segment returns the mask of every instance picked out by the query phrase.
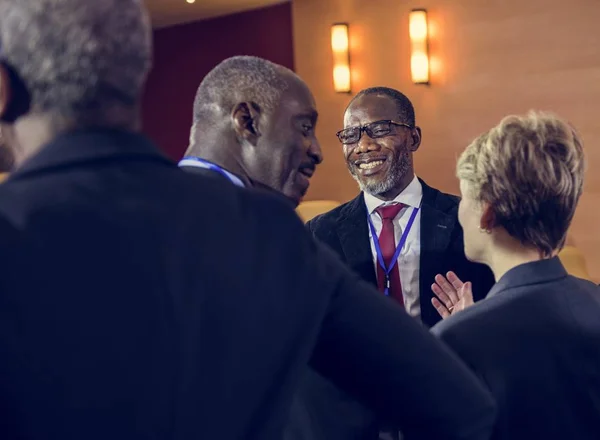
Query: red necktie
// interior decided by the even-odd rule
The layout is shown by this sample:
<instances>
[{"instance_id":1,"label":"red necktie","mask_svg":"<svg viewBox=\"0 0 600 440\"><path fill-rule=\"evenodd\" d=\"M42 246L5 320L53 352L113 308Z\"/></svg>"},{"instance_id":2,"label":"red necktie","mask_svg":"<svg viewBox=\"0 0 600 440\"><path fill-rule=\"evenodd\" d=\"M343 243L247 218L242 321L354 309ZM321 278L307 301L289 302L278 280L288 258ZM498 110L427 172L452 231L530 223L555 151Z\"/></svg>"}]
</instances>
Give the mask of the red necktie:
<instances>
[{"instance_id":1,"label":"red necktie","mask_svg":"<svg viewBox=\"0 0 600 440\"><path fill-rule=\"evenodd\" d=\"M393 258L396 248L393 220L404 206L403 204L393 204L395 205L381 206L375 210L382 219L382 229L379 238L379 244L386 267L389 267ZM389 296L393 298L401 304L404 305L398 265L397 260L393 262L393 268L389 274L390 280ZM378 260L377 265L377 271L378 289L383 293L385 289L385 283L386 277L385 272Z\"/></svg>"}]
</instances>

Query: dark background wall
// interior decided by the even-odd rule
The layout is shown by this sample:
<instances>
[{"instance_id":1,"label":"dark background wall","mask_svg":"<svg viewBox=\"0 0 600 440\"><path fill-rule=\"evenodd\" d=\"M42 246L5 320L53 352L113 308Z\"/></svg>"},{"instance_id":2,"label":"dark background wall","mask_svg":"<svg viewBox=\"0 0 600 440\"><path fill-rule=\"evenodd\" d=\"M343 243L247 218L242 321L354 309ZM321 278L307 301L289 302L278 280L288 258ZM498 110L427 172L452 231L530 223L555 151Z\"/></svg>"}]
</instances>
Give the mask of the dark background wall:
<instances>
[{"instance_id":1,"label":"dark background wall","mask_svg":"<svg viewBox=\"0 0 600 440\"><path fill-rule=\"evenodd\" d=\"M195 92L203 77L222 60L235 55L255 55L272 61L294 70L294 55L293 51L291 2L275 6L157 30L154 33L154 67L148 79L142 108L144 130L172 159L179 159L187 149L192 116L192 109Z\"/></svg>"}]
</instances>

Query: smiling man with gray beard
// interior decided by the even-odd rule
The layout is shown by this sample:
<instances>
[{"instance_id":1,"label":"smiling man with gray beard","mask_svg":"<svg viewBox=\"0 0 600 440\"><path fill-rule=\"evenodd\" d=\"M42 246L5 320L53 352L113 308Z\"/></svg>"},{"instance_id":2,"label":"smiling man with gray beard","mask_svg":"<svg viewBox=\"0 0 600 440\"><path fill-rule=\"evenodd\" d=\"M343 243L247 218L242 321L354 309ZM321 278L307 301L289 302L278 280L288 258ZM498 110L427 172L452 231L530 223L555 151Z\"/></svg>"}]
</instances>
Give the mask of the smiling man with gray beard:
<instances>
[{"instance_id":1,"label":"smiling man with gray beard","mask_svg":"<svg viewBox=\"0 0 600 440\"><path fill-rule=\"evenodd\" d=\"M373 87L361 91L352 100L344 113L344 128L337 133L348 168L362 191L356 198L329 212L315 218L306 225L314 236L329 245L362 278L378 287L380 292L403 305L408 313L429 328L441 319L431 302L433 297L432 286L436 281L436 275L453 272L461 279L471 281L478 290L474 294L476 300L484 298L493 283L493 276L485 266L468 262L463 252L463 232L457 220L459 198L430 187L414 173L413 155L421 145L421 129L416 125L414 108L410 100L397 90L385 87ZM306 415L306 426L295 430L294 440L348 440L399 439L397 430L385 428L385 421L377 420L372 412L341 392L331 383L311 372L307 375L303 390L296 404L295 410Z\"/></svg>"}]
</instances>

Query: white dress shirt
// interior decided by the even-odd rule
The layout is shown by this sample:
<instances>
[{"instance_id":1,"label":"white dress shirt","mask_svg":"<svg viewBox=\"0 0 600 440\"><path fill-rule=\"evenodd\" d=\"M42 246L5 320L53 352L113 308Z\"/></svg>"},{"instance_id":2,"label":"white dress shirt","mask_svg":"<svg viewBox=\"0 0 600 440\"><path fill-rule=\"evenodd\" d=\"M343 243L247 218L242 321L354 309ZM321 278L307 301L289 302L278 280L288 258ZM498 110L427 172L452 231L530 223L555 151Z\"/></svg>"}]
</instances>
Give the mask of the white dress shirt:
<instances>
[{"instance_id":1,"label":"white dress shirt","mask_svg":"<svg viewBox=\"0 0 600 440\"><path fill-rule=\"evenodd\" d=\"M419 209L399 256L398 263L405 309L412 317L420 318L419 286L420 250L420 226L421 210ZM414 208L420 208L422 197L422 186L416 175L405 190L392 201L384 201L364 192L366 206L378 237L382 229L382 221L380 217L374 210L379 207L397 203L406 205L393 220L395 240L397 246L408 223ZM369 229L369 236L375 269L377 274L377 256L370 228Z\"/></svg>"}]
</instances>

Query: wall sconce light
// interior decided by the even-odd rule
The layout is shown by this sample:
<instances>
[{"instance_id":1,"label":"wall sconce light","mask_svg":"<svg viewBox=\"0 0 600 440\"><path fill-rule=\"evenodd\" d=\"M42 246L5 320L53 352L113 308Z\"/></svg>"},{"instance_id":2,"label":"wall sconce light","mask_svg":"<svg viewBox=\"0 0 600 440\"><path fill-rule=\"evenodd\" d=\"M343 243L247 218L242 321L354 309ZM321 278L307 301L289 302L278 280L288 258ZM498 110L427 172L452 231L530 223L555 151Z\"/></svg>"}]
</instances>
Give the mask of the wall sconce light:
<instances>
[{"instance_id":1,"label":"wall sconce light","mask_svg":"<svg viewBox=\"0 0 600 440\"><path fill-rule=\"evenodd\" d=\"M351 89L350 67L349 52L349 35L348 24L344 23L338 23L331 26L331 42L333 57L333 76L334 90L337 92L346 93L350 93Z\"/></svg>"},{"instance_id":2,"label":"wall sconce light","mask_svg":"<svg viewBox=\"0 0 600 440\"><path fill-rule=\"evenodd\" d=\"M415 9L410 12L409 19L409 31L411 43L411 72L413 84L429 84L430 68L429 61L428 35L429 33L427 17L427 11L423 9Z\"/></svg>"}]
</instances>

